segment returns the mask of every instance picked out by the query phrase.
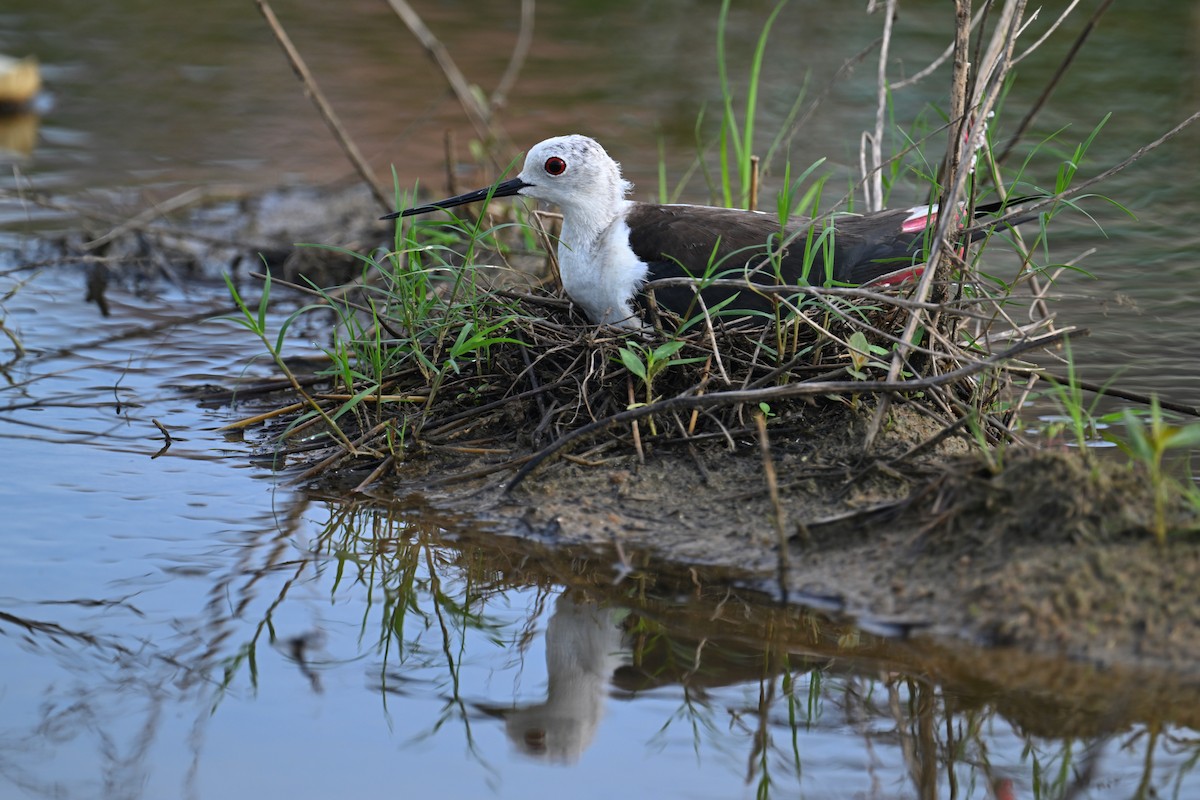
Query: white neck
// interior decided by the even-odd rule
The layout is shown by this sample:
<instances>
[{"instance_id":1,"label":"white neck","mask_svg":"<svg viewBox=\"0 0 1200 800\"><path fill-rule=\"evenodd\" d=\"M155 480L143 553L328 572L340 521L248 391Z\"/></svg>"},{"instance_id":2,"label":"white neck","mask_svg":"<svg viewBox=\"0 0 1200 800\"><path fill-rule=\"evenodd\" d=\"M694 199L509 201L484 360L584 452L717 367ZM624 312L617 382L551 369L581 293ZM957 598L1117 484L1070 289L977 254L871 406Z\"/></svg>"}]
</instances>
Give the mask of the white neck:
<instances>
[{"instance_id":1,"label":"white neck","mask_svg":"<svg viewBox=\"0 0 1200 800\"><path fill-rule=\"evenodd\" d=\"M563 224L558 251L562 282L567 293L595 323L640 328L640 321L633 319L630 302L644 281L648 267L637 258L630 247L625 214L632 204L624 199L633 187L621 177L620 167L597 142L585 136L567 135L544 140L530 149L519 177L524 184L521 194L558 205L563 213Z\"/></svg>"},{"instance_id":2,"label":"white neck","mask_svg":"<svg viewBox=\"0 0 1200 800\"><path fill-rule=\"evenodd\" d=\"M563 208L563 226L558 249L559 265L564 288L573 301L579 305L593 322L640 329L642 324L633 314L631 301L645 280L648 266L638 259L628 245L629 230L624 216L631 203L622 199L610 204L588 203Z\"/></svg>"}]
</instances>

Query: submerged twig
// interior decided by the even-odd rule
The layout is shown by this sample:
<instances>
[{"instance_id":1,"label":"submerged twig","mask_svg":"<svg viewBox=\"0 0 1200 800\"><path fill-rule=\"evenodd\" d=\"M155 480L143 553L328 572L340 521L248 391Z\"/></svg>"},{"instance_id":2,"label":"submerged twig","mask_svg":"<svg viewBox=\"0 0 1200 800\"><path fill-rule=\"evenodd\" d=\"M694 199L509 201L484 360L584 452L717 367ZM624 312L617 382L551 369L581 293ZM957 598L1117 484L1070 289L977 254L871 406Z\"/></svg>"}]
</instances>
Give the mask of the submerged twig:
<instances>
[{"instance_id":1,"label":"submerged twig","mask_svg":"<svg viewBox=\"0 0 1200 800\"><path fill-rule=\"evenodd\" d=\"M164 444L151 458L155 459L166 453L171 446L174 440L169 430L158 420L152 418L150 422L163 434Z\"/></svg>"}]
</instances>

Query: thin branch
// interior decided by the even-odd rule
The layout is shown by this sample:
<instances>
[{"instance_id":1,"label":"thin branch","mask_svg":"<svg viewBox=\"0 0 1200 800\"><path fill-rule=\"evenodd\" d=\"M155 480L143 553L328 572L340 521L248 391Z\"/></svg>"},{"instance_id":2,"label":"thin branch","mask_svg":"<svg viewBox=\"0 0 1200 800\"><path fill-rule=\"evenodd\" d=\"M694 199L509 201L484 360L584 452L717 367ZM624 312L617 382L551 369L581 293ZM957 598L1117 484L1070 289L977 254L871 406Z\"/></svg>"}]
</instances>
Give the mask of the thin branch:
<instances>
[{"instance_id":1,"label":"thin branch","mask_svg":"<svg viewBox=\"0 0 1200 800\"><path fill-rule=\"evenodd\" d=\"M1102 384L1081 380L1077 378L1073 379L1043 370L1031 371L1031 374L1050 379L1062 385L1073 383L1083 390L1099 396L1108 396L1127 400L1148 406L1154 402L1154 396L1122 389L1108 384ZM1200 407L1190 405L1157 398L1159 406L1164 409L1189 416L1200 417Z\"/></svg>"},{"instance_id":2,"label":"thin branch","mask_svg":"<svg viewBox=\"0 0 1200 800\"><path fill-rule=\"evenodd\" d=\"M871 189L867 194L867 211L880 211L883 207L882 162L882 143L887 114L888 96L887 63L897 0L888 0L884 9L885 16L877 75L877 105L874 131L870 139L871 145Z\"/></svg>"},{"instance_id":3,"label":"thin branch","mask_svg":"<svg viewBox=\"0 0 1200 800\"><path fill-rule=\"evenodd\" d=\"M1081 0L1072 0L1071 4L1066 8L1041 37L1022 53L1013 59L1013 67L1018 64L1044 44L1049 38L1073 11ZM1030 17L1030 24L1037 18L1037 11Z\"/></svg>"},{"instance_id":4,"label":"thin branch","mask_svg":"<svg viewBox=\"0 0 1200 800\"><path fill-rule=\"evenodd\" d=\"M1031 203L1010 207L1002 216L990 218L986 225L978 224L966 228L961 232L965 236L984 228L998 227L1014 219L1027 216L1030 212L1049 207L1062 200L1076 195L1086 189L1119 173L1149 153L1172 139L1200 118L1200 109L1154 141L1140 148L1120 163L1085 181L1057 194L1048 196Z\"/></svg>"},{"instance_id":5,"label":"thin branch","mask_svg":"<svg viewBox=\"0 0 1200 800\"><path fill-rule=\"evenodd\" d=\"M799 131L815 114L821 105L829 96L838 82L842 80L878 46L881 40L875 40L853 56L845 60L839 68L805 110L803 114L796 120L778 140L789 146ZM772 162L776 148L774 144L767 154L766 161L768 168Z\"/></svg>"},{"instance_id":6,"label":"thin branch","mask_svg":"<svg viewBox=\"0 0 1200 800\"><path fill-rule=\"evenodd\" d=\"M994 89L1002 79L1015 42L1014 35L1020 23L1024 0L1009 0L1003 11L991 44L980 68L971 102L963 107L959 113L962 126L967 129L967 135L957 134L949 144L950 162L942 203L942 208L954 208L964 189L969 172L962 167L963 155L969 148L969 143L976 141L997 98ZM956 214L940 214L931 244L927 268L918 285L915 300L922 301L929 299L941 263L940 255L952 224L957 224ZM955 87L962 90L969 65L966 59L969 25L969 0L957 0L958 12L959 49L955 59ZM901 346L896 348L888 378L894 380L899 374L908 348ZM906 325L903 337L906 342L912 342L921 323L921 315L913 314ZM973 114L974 124L967 124L968 110Z\"/></svg>"},{"instance_id":7,"label":"thin branch","mask_svg":"<svg viewBox=\"0 0 1200 800\"><path fill-rule=\"evenodd\" d=\"M345 154L384 210L391 210L393 202L375 180L370 166L349 136L306 65L266 0L256 0L256 4L283 50L294 71Z\"/></svg>"},{"instance_id":8,"label":"thin branch","mask_svg":"<svg viewBox=\"0 0 1200 800\"><path fill-rule=\"evenodd\" d=\"M941 54L923 69L909 77L890 84L890 89L894 91L919 82L933 73L953 54L956 44L952 41ZM972 20L970 27L973 31L984 17L979 16Z\"/></svg>"},{"instance_id":9,"label":"thin branch","mask_svg":"<svg viewBox=\"0 0 1200 800\"><path fill-rule=\"evenodd\" d=\"M458 67L442 42L438 39L406 0L388 0L391 7L413 34L429 56L442 72L481 141L494 144L496 148L490 147L484 148L489 152L499 149L512 151L512 145L496 123L489 109L472 89L472 85ZM493 164L498 170L506 167L492 155Z\"/></svg>"},{"instance_id":10,"label":"thin branch","mask_svg":"<svg viewBox=\"0 0 1200 800\"><path fill-rule=\"evenodd\" d=\"M1010 139L1005 149L997 158L997 162L1003 162L1022 137L1034 118L1045 105L1056 87L1069 68L1101 17L1112 4L1113 0L1103 0L1078 36L1049 83L1018 126L1017 130ZM1034 49L1040 44L1040 40L1022 56L1022 58Z\"/></svg>"},{"instance_id":11,"label":"thin branch","mask_svg":"<svg viewBox=\"0 0 1200 800\"><path fill-rule=\"evenodd\" d=\"M508 95L514 86L528 55L533 40L535 0L522 0L521 7L520 26L516 43L508 64L496 88L492 93L490 100L490 108L493 112L506 104Z\"/></svg>"}]
</instances>

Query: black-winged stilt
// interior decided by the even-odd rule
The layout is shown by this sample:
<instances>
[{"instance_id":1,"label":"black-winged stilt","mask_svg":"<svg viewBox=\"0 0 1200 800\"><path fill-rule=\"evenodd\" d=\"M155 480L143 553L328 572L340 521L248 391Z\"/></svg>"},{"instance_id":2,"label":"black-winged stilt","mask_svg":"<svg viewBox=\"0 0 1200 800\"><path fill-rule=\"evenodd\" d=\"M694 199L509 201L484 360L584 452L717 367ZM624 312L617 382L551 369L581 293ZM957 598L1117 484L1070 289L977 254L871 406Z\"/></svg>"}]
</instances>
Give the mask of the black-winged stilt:
<instances>
[{"instance_id":1,"label":"black-winged stilt","mask_svg":"<svg viewBox=\"0 0 1200 800\"><path fill-rule=\"evenodd\" d=\"M633 185L622 178L619 166L594 139L577 134L546 139L530 149L518 176L483 189L387 215L386 220L446 209L491 197L526 196L556 204L562 210L563 222L557 254L564 290L594 323L641 329L633 304L645 282L666 277L731 277L745 280L741 289L713 285L700 292L709 308L736 294L728 307L737 310L770 310L771 299L753 289L755 285L893 284L920 272L920 258L937 206L840 215L814 228L811 220L789 221L782 229L776 214L696 205L660 205L626 200ZM682 315L694 309L695 295L690 287L668 287L655 291L658 305ZM997 210L998 205L976 209L977 216Z\"/></svg>"}]
</instances>

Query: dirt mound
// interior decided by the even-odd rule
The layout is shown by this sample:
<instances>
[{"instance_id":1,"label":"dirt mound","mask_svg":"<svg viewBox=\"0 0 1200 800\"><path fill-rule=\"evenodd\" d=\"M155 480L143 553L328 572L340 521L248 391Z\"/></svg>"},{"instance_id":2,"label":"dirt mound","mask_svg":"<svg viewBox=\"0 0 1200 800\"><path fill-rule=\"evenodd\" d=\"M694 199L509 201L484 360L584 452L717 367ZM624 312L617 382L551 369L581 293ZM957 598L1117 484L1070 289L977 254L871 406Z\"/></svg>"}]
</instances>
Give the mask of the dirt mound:
<instances>
[{"instance_id":1,"label":"dirt mound","mask_svg":"<svg viewBox=\"0 0 1200 800\"><path fill-rule=\"evenodd\" d=\"M1024 543L1064 544L1109 543L1132 538L1153 537L1153 497L1146 480L1134 470L1069 451L1021 449L1012 450L1001 470L991 470L977 459L964 460L960 466L948 463L946 473L929 485L915 501L928 525L923 542L929 549L944 549L963 554L1000 553Z\"/></svg>"},{"instance_id":2,"label":"dirt mound","mask_svg":"<svg viewBox=\"0 0 1200 800\"><path fill-rule=\"evenodd\" d=\"M599 465L559 463L540 472L508 498L496 493L484 514L519 523L529 534L554 543L612 543L675 563L737 567L742 581L791 600L846 614L874 629L953 636L1112 663L1154 663L1191 673L1200 653L1200 619L1194 610L1194 587L1200 584L1200 553L1194 537L1177 536L1161 547L1153 537L1153 491L1143 477L1125 465L1084 458L1076 451L1008 450L1003 469L994 472L953 438L918 458L898 459L922 439L921 416L900 406L876 451L861 452L862 417L851 412L810 414L808 430L773 442L779 505L773 505L763 477L762 460L749 447L733 453L713 447L651 454L643 465L630 458ZM1179 501L1174 522L1180 529L1198 525ZM783 513L788 546L780 551L774 522Z\"/></svg>"}]
</instances>

